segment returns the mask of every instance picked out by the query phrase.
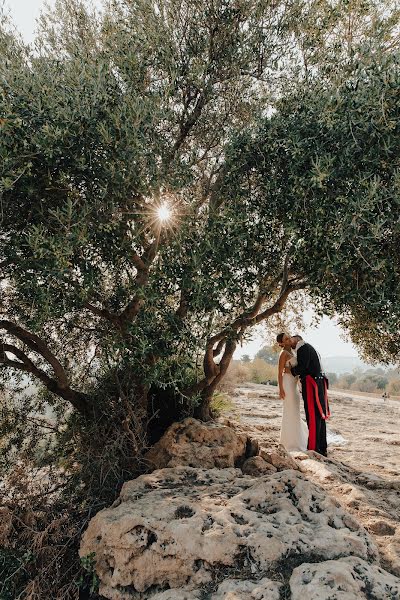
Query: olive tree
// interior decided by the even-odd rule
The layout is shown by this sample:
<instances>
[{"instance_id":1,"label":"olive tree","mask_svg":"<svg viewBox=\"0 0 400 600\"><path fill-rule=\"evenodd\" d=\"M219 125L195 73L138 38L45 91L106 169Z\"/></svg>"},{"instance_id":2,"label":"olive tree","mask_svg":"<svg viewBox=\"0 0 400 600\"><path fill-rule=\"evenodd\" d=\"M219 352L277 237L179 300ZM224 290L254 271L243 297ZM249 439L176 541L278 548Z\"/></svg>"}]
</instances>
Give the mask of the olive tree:
<instances>
[{"instance_id":1,"label":"olive tree","mask_svg":"<svg viewBox=\"0 0 400 600\"><path fill-rule=\"evenodd\" d=\"M400 205L399 170L400 136L399 121L400 57L398 51L392 49L377 55L369 53L340 85L326 86L315 77L302 92L283 98L275 115L263 121L252 135L239 138L232 156L232 170L229 182L247 202L253 202L268 217L273 209L283 223L287 238L295 240L296 249L292 261L293 267L306 283L307 290L321 314L336 314L366 358L388 363L398 361L400 309L398 300L400 289L400 266L397 249L400 242L400 228L398 216Z\"/></svg>"},{"instance_id":2,"label":"olive tree","mask_svg":"<svg viewBox=\"0 0 400 600\"><path fill-rule=\"evenodd\" d=\"M319 109L329 116L322 99L308 126L301 125L303 105L311 102L315 81L324 90L340 89L365 58L367 41L374 36L370 52L382 57L389 51L397 14L376 3L283 2L279 5L268 0L200 2L113 1L98 15L76 0L65 0L41 19L41 30L33 48L27 47L4 25L1 34L1 160L2 348L1 361L8 373L22 372L39 380L55 396L63 399L89 422L100 415L118 415L127 429L139 414L142 422L148 415L150 390L166 388L197 404L196 415L209 419L209 401L225 373L238 343L251 327L280 311L291 294L312 284L315 297L325 299L325 285L316 286L315 270L337 248L326 243L317 251L303 237L315 223L322 241L333 197L326 193L324 179L329 156L316 156L311 127ZM289 159L305 185L316 188L314 222L301 207L297 187L281 168L280 136L300 136ZM234 187L240 172L249 172L249 154L236 151L242 142L252 147L252 130L265 118L265 149L254 154L261 182L255 195ZM342 271L331 276L338 281L354 265L341 262ZM201 351L202 372L196 366Z\"/></svg>"},{"instance_id":3,"label":"olive tree","mask_svg":"<svg viewBox=\"0 0 400 600\"><path fill-rule=\"evenodd\" d=\"M0 361L4 380L18 384L18 376L29 376L42 384L46 394L34 394L33 399L1 398L1 469L6 456L19 459L9 491L21 535L5 581L8 586L17 572L9 597L18 597L26 579L40 597L71 598L78 594L72 575L79 572L76 549L82 529L92 513L113 500L122 481L138 472L136 461L157 418L165 418L161 427L178 416L175 407L208 420L212 395L224 377L235 350L254 325L276 316L299 289L308 293L321 312L336 312L368 354L382 348L388 357L398 346L398 261L395 253L398 243L398 61L394 48L398 14L386 2L233 0L111 1L99 15L77 0L64 0L42 19L34 47L27 47L3 19L0 30L0 291ZM22 528L25 507L31 518L33 505L41 516L40 549L35 536L36 556L29 560L33 528ZM47 485L30 493L37 480L32 465L46 466ZM28 459L28 469L22 477L24 458ZM41 414L52 405L49 419Z\"/></svg>"}]
</instances>

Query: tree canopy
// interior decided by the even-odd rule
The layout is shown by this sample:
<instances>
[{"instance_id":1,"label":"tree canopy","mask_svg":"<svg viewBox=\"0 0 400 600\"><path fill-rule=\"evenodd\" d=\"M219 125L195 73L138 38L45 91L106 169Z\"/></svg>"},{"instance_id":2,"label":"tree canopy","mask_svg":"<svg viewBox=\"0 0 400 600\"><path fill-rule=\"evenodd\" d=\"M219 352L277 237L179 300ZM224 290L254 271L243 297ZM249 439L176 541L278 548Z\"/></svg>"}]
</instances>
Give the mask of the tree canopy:
<instances>
[{"instance_id":1,"label":"tree canopy","mask_svg":"<svg viewBox=\"0 0 400 600\"><path fill-rule=\"evenodd\" d=\"M398 361L400 304L399 303L400 263L396 250L400 241L400 231L398 215L400 203L399 194L399 55L396 50L360 63L340 86L326 87L317 80L302 93L283 99L276 114L267 120L250 140L240 140L238 148L246 153L245 187L239 174L238 184L244 197L265 207L266 215L274 207L285 225L285 235L296 243L294 266L307 282L307 290L321 311L327 314L339 313L341 322L367 357L384 362ZM236 155L232 164L235 173L237 161Z\"/></svg>"},{"instance_id":2,"label":"tree canopy","mask_svg":"<svg viewBox=\"0 0 400 600\"><path fill-rule=\"evenodd\" d=\"M77 546L83 528L94 512L114 500L123 481L143 471L142 452L173 420L189 414L209 419L212 396L222 381L238 345L247 338L251 328L295 306L294 316L301 314L305 293L320 313L337 314L359 347L369 358L389 362L399 360L399 58L397 47L399 16L394 4L376 0L110 0L98 14L80 0L58 0L54 8L42 16L35 44L26 46L2 14L0 20L0 363L2 380L15 387L25 376L40 382L44 390L27 397L6 394L0 398L0 472L11 478L9 498L22 536L6 557L9 597L21 597L29 586L41 597L76 598L78 586ZM43 525L41 533L20 526L33 515L33 506ZM44 469L45 488L28 493ZM43 545L32 557L32 531Z\"/></svg>"},{"instance_id":3,"label":"tree canopy","mask_svg":"<svg viewBox=\"0 0 400 600\"><path fill-rule=\"evenodd\" d=\"M25 46L4 23L1 34L1 159L2 228L1 232L3 364L9 372L21 371L35 376L50 390L88 416L94 411L93 391L111 372L129 374L137 408L146 411L150 386L171 386L186 398L201 394L206 405L228 366L238 341L246 336L249 327L280 311L291 293L305 288L323 312L337 312L367 353L371 350L357 324L366 320L385 335L396 336L398 269L393 253L398 239L397 207L398 103L398 61L393 47L398 13L377 2L284 2L177 2L114 1L100 14L93 14L81 1L65 0L43 18L35 48Z\"/></svg>"}]
</instances>

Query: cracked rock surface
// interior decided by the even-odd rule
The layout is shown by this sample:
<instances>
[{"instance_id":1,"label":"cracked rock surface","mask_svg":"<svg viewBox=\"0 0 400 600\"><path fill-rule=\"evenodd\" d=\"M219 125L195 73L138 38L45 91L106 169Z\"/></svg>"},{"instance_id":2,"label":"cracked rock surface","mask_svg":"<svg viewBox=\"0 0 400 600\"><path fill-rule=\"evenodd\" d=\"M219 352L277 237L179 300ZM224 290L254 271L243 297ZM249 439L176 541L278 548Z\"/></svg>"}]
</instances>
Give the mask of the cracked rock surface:
<instances>
[{"instance_id":1,"label":"cracked rock surface","mask_svg":"<svg viewBox=\"0 0 400 600\"><path fill-rule=\"evenodd\" d=\"M400 599L399 534L398 518L399 480L390 472L386 478L367 470L361 471L333 457L336 452L344 452L331 447L328 459L313 452L288 454L276 441L279 417L273 400L248 396L240 411L240 420L204 424L190 418L173 425L147 455L148 464L154 471L125 484L117 501L92 519L82 539L80 556L95 553L95 568L100 580L100 595L111 600L388 600ZM259 402L260 412L255 414L253 406ZM252 394L259 394L258 389L249 388Z\"/></svg>"},{"instance_id":2,"label":"cracked rock surface","mask_svg":"<svg viewBox=\"0 0 400 600\"><path fill-rule=\"evenodd\" d=\"M290 586L293 600L334 600L362 600L381 599L394 600L400 597L400 580L377 566L368 564L364 560L354 557L347 557L337 560L332 560L317 564L309 564L305 563L295 569L290 580Z\"/></svg>"},{"instance_id":3,"label":"cracked rock surface","mask_svg":"<svg viewBox=\"0 0 400 600\"><path fill-rule=\"evenodd\" d=\"M204 423L192 418L188 418L180 422L172 424L163 436L145 455L145 459L153 470L167 467L186 466L205 468L227 468L235 466L246 459L246 449L252 444L246 433L237 433L231 428L219 423ZM252 455L248 452L247 456Z\"/></svg>"},{"instance_id":4,"label":"cracked rock surface","mask_svg":"<svg viewBox=\"0 0 400 600\"><path fill-rule=\"evenodd\" d=\"M262 592L252 596L254 584L271 586L277 592L277 582L261 584L258 580L263 576L269 579L289 557L302 562L302 557L311 557L315 560L322 561L353 555L369 561L377 561L377 552L371 537L354 518L320 488L309 481L298 471L286 470L255 478L244 474L238 469L217 469L203 470L185 467L158 470L125 484L117 501L111 507L100 512L92 519L82 541L81 556L95 552L96 570L101 582L100 593L109 599L148 598L168 598L168 589L185 594L187 590L201 594L208 586L214 598L249 598L264 597ZM236 591L228 590L221 583L232 577L239 580L240 586Z\"/></svg>"}]
</instances>

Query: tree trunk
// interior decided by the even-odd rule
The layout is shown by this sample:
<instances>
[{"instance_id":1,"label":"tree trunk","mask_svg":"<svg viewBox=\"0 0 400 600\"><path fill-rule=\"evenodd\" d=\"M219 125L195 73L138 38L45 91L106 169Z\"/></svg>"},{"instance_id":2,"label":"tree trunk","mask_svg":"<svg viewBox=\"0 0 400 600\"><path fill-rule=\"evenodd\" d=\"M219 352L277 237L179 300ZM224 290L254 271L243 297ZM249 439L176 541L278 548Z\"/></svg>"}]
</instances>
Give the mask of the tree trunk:
<instances>
[{"instance_id":1,"label":"tree trunk","mask_svg":"<svg viewBox=\"0 0 400 600\"><path fill-rule=\"evenodd\" d=\"M224 378L230 364L237 345L236 341L232 339L225 339L224 342L225 347L220 361L217 365L214 360L214 354L221 352L222 345L218 344L217 349L213 350L212 345L208 345L204 359L204 365L205 377L199 385L201 386L198 390L201 394L201 403L196 408L194 412L196 418L205 421L209 421L213 419L212 411L210 405L213 395L222 379Z\"/></svg>"},{"instance_id":2,"label":"tree trunk","mask_svg":"<svg viewBox=\"0 0 400 600\"><path fill-rule=\"evenodd\" d=\"M194 411L194 417L202 421L207 422L213 420L213 415L210 406L211 402L215 388L212 384L205 388L201 395L201 401Z\"/></svg>"}]
</instances>

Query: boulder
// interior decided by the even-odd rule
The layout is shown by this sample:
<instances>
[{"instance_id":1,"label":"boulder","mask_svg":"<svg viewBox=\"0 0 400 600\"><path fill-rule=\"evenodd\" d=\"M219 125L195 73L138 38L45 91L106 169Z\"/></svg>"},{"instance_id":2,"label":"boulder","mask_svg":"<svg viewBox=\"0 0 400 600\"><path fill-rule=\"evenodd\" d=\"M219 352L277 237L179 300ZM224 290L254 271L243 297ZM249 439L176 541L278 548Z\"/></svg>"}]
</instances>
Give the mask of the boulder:
<instances>
[{"instance_id":1,"label":"boulder","mask_svg":"<svg viewBox=\"0 0 400 600\"><path fill-rule=\"evenodd\" d=\"M148 451L144 457L151 469L160 469L168 467L186 466L210 469L215 468L227 468L236 466L245 459L246 455L250 456L252 451L246 452L247 447L252 443L245 434L238 434L230 427L214 422L205 423L192 418L188 418L170 426L161 439Z\"/></svg>"},{"instance_id":2,"label":"boulder","mask_svg":"<svg viewBox=\"0 0 400 600\"><path fill-rule=\"evenodd\" d=\"M393 536L396 532L396 528L389 522L382 519L376 519L370 521L368 525L368 530L375 534L379 536Z\"/></svg>"},{"instance_id":3,"label":"boulder","mask_svg":"<svg viewBox=\"0 0 400 600\"><path fill-rule=\"evenodd\" d=\"M337 472L333 469L332 469L330 464L308 458L309 459L303 460L299 463L299 468L303 473L311 474L322 483L331 482L337 479Z\"/></svg>"},{"instance_id":4,"label":"boulder","mask_svg":"<svg viewBox=\"0 0 400 600\"><path fill-rule=\"evenodd\" d=\"M235 579L227 579L220 584L215 592L206 596L210 600L279 600L281 584L268 578L264 578L257 581L246 581ZM201 600L205 597L200 591L188 590L173 590L175 589L162 592L152 596L152 600Z\"/></svg>"},{"instance_id":5,"label":"boulder","mask_svg":"<svg viewBox=\"0 0 400 600\"><path fill-rule=\"evenodd\" d=\"M290 587L292 595L292 600L333 600L385 600L400 598L400 579L385 571L376 565L372 565L357 557L347 557L338 560L334 560L311 564L305 563L295 569L290 579Z\"/></svg>"},{"instance_id":6,"label":"boulder","mask_svg":"<svg viewBox=\"0 0 400 600\"><path fill-rule=\"evenodd\" d=\"M242 472L245 474L250 475L254 477L264 475L269 472L275 472L278 470L272 464L268 463L260 456L254 456L247 459L244 463L242 467Z\"/></svg>"},{"instance_id":7,"label":"boulder","mask_svg":"<svg viewBox=\"0 0 400 600\"><path fill-rule=\"evenodd\" d=\"M124 484L120 497L110 508L101 511L91 520L82 540L80 556L95 553L95 568L100 580L100 594L109 599L121 600L151 597L171 589L175 593L193 590L192 599L205 586L231 578L249 582L276 572L293 557L296 562L304 556L325 560L351 555L370 560L377 560L377 551L370 535L335 501L297 471L285 470L254 479L234 468L204 470L187 467L177 467L155 471Z\"/></svg>"},{"instance_id":8,"label":"boulder","mask_svg":"<svg viewBox=\"0 0 400 600\"><path fill-rule=\"evenodd\" d=\"M264 578L258 581L242 581L235 579L227 579L219 585L217 591L211 595L210 600L279 600L281 584L268 578Z\"/></svg>"},{"instance_id":9,"label":"boulder","mask_svg":"<svg viewBox=\"0 0 400 600\"><path fill-rule=\"evenodd\" d=\"M287 469L291 469L298 470L299 467L296 461L282 446L280 446L273 450L263 447L260 448L260 456L267 462L273 465L279 471Z\"/></svg>"}]
</instances>

